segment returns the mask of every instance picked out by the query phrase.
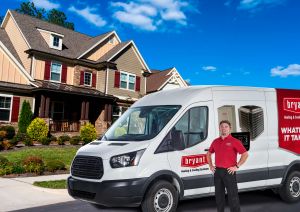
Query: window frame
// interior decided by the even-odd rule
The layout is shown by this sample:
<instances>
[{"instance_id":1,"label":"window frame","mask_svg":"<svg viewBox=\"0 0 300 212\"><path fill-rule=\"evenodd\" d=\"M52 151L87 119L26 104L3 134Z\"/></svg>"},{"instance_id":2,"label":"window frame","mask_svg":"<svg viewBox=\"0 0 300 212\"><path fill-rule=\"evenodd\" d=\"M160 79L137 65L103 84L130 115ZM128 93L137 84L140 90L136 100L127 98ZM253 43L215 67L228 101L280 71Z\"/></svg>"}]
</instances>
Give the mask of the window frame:
<instances>
[{"instance_id":1,"label":"window frame","mask_svg":"<svg viewBox=\"0 0 300 212\"><path fill-rule=\"evenodd\" d=\"M59 36L55 34L51 34L50 45L51 48L59 50L62 50L62 37ZM54 39L57 38L58 38L58 46L53 45L54 43Z\"/></svg>"},{"instance_id":2,"label":"window frame","mask_svg":"<svg viewBox=\"0 0 300 212\"><path fill-rule=\"evenodd\" d=\"M62 63L55 61L51 61L50 72L50 81L55 82L61 82L62 74ZM60 77L59 81L55 80L52 79L52 66L53 64L57 64L60 65Z\"/></svg>"},{"instance_id":3,"label":"window frame","mask_svg":"<svg viewBox=\"0 0 300 212\"><path fill-rule=\"evenodd\" d=\"M2 109L7 110L9 110L9 118L8 120L0 120L0 122L7 123L11 122L12 108L13 104L12 106L13 102L13 95L1 94L0 93L0 97L6 97L11 98L10 107L9 109L7 108L0 108L0 109L4 110Z\"/></svg>"},{"instance_id":4,"label":"window frame","mask_svg":"<svg viewBox=\"0 0 300 212\"><path fill-rule=\"evenodd\" d=\"M119 88L122 89L131 91L135 91L136 89L136 74L129 73L124 71L120 71L120 84ZM129 77L132 76L134 77L134 88L132 89L129 88L129 83L130 85ZM125 82L125 81L122 80L122 74L126 74L126 87L127 88L123 88L122 86L122 82Z\"/></svg>"},{"instance_id":5,"label":"window frame","mask_svg":"<svg viewBox=\"0 0 300 212\"><path fill-rule=\"evenodd\" d=\"M84 71L84 75L83 84L84 86L88 86L91 87L92 85L92 79L93 75L92 72L88 71ZM90 76L90 84L87 84L85 83L86 79L85 81L86 75L87 74L91 75Z\"/></svg>"}]
</instances>

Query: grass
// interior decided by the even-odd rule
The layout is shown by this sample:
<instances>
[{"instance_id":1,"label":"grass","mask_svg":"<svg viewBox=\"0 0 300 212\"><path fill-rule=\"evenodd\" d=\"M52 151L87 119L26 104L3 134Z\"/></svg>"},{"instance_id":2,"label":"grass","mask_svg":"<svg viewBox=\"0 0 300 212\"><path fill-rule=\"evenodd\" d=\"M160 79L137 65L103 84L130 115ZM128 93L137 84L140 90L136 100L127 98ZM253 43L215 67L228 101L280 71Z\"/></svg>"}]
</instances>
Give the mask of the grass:
<instances>
[{"instance_id":1,"label":"grass","mask_svg":"<svg viewBox=\"0 0 300 212\"><path fill-rule=\"evenodd\" d=\"M45 164L46 162L50 160L59 160L63 162L66 166L66 167L69 171L71 163L79 147L75 146L64 146L62 147L28 147L22 148L18 150L13 150L2 152L0 152L0 155L6 157L9 161L14 163L21 164L24 159L29 156L38 156L42 158Z\"/></svg>"},{"instance_id":2,"label":"grass","mask_svg":"<svg viewBox=\"0 0 300 212\"><path fill-rule=\"evenodd\" d=\"M47 188L56 189L65 189L67 188L67 184L66 180L55 180L53 181L37 181L32 184L39 187Z\"/></svg>"}]
</instances>

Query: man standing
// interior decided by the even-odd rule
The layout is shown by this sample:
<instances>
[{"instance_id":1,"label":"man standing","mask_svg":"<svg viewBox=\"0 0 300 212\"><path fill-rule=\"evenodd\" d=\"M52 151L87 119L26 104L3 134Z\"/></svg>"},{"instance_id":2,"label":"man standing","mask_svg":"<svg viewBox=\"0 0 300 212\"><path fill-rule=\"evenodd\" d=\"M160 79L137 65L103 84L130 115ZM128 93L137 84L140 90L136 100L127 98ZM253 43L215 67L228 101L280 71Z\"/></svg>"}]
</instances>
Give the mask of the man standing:
<instances>
[{"instance_id":1,"label":"man standing","mask_svg":"<svg viewBox=\"0 0 300 212\"><path fill-rule=\"evenodd\" d=\"M236 172L243 163L247 160L248 154L245 148L239 140L235 138L230 135L231 126L230 121L224 120L219 123L219 128L221 136L215 139L212 143L207 154L207 159L210 169L214 174L215 194L218 212L224 212L225 204L225 189L226 187L228 198L229 204L231 212L240 212L240 207L239 200L237 183L236 178ZM213 165L211 156L215 152L215 166ZM237 161L237 153L242 154L238 163Z\"/></svg>"}]
</instances>

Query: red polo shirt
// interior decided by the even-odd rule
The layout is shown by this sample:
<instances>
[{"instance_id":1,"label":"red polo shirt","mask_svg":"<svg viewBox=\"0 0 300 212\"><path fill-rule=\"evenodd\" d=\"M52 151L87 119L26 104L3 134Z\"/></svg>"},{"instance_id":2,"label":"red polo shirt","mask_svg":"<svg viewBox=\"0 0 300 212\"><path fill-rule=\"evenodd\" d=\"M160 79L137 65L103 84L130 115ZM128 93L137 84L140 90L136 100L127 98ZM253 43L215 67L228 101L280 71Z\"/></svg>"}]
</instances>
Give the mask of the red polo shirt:
<instances>
[{"instance_id":1,"label":"red polo shirt","mask_svg":"<svg viewBox=\"0 0 300 212\"><path fill-rule=\"evenodd\" d=\"M235 138L230 135L226 136L223 140L221 136L213 141L209 149L210 154L211 153L215 153L215 163L216 167L223 168L228 168L236 165L237 163L237 153L242 154L247 151L243 145L242 145L241 141Z\"/></svg>"}]
</instances>

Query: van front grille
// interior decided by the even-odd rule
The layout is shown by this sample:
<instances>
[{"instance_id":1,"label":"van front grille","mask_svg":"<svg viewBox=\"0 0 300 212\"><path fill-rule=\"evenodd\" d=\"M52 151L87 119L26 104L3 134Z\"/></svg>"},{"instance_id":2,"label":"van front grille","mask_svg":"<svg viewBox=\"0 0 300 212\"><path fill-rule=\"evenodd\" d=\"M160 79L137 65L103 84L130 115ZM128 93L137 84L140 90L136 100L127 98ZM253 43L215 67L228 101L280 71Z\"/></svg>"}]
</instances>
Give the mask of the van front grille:
<instances>
[{"instance_id":1,"label":"van front grille","mask_svg":"<svg viewBox=\"0 0 300 212\"><path fill-rule=\"evenodd\" d=\"M76 156L74 160L73 161L71 169L72 176L83 178L92 179L101 179L101 178L103 175L103 163L101 158L100 157L88 156Z\"/></svg>"}]
</instances>

